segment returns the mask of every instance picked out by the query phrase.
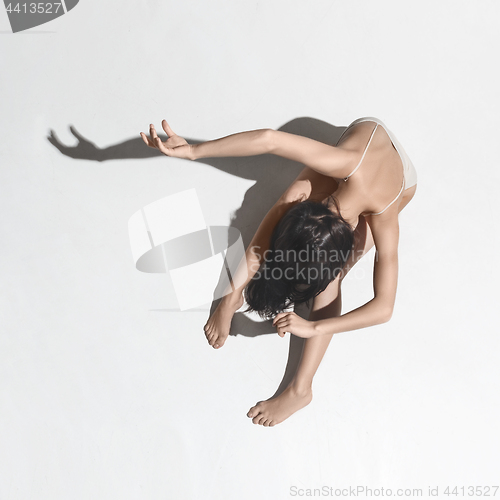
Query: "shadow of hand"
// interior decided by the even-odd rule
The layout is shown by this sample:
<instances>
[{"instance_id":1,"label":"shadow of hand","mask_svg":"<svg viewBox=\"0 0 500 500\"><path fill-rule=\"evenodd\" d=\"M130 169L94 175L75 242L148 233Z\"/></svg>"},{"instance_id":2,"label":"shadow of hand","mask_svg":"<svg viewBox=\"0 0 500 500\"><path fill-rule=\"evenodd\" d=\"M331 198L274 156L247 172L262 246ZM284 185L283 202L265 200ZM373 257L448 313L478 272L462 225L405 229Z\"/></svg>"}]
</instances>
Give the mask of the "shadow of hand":
<instances>
[{"instance_id":1,"label":"shadow of hand","mask_svg":"<svg viewBox=\"0 0 500 500\"><path fill-rule=\"evenodd\" d=\"M72 134L77 138L78 142L75 146L67 146L62 143L52 129L47 137L48 141L64 155L74 159L81 159L101 162L116 159L139 159L164 156L161 152L153 148L145 147L143 140L140 138L127 140L121 143L104 148L100 148L80 134L72 124L69 128ZM163 139L163 134L158 136Z\"/></svg>"},{"instance_id":2,"label":"shadow of hand","mask_svg":"<svg viewBox=\"0 0 500 500\"><path fill-rule=\"evenodd\" d=\"M55 146L61 153L75 159L89 159L97 161L103 161L105 158L102 149L98 148L95 144L91 142L84 137L71 125L70 125L69 129L76 138L77 138L78 142L76 146L67 146L61 143L54 131L51 128L50 134L47 138L51 144Z\"/></svg>"}]
</instances>

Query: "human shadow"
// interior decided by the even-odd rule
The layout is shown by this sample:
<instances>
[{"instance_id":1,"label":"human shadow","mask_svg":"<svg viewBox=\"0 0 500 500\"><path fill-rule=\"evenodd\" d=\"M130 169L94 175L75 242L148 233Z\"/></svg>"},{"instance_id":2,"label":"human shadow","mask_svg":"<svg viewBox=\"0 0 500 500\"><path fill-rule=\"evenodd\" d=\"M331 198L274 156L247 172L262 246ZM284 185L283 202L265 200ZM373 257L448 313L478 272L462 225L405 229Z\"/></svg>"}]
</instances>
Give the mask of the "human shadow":
<instances>
[{"instance_id":1,"label":"human shadow","mask_svg":"<svg viewBox=\"0 0 500 500\"><path fill-rule=\"evenodd\" d=\"M260 223L270 209L303 169L303 164L271 154L264 154L247 157L202 158L194 161L208 165L226 173L248 180L254 180L255 184L246 191L240 207L232 214L229 227L235 227L240 232L245 250L248 247ZM74 146L66 146L58 138L55 132L51 130L47 140L63 154L71 158L102 162L126 159L142 159L162 157L169 161L162 153L145 145L140 136L104 148L100 148L80 134L72 124L69 129L79 142ZM338 127L312 117L298 117L281 126L278 130L310 138L331 145L335 146L346 127ZM232 320L230 336L240 335L250 337L266 334L276 334L276 330L272 325L272 321L253 321L247 313L236 312ZM296 370L301 356L304 340L291 334L288 361L283 379L275 395L279 394L285 389ZM308 319L311 304L300 304L294 309L298 315ZM221 295L216 288L210 310L209 317L219 304ZM191 144L197 144L203 141L193 138L183 137ZM159 133L161 140L166 140L166 135ZM222 271L219 285L222 284Z\"/></svg>"},{"instance_id":2,"label":"human shadow","mask_svg":"<svg viewBox=\"0 0 500 500\"><path fill-rule=\"evenodd\" d=\"M225 173L256 182L246 192L241 205L231 217L230 227L235 227L241 234L244 247L247 248L260 223L269 210L305 166L300 163L270 154L242 157L202 158L193 161L209 165ZM63 154L71 158L101 162L124 159L143 159L160 157L167 158L157 150L146 146L140 136L104 148L100 148L80 134L72 124L70 130L79 142L74 146L65 146L52 129L46 139ZM291 120L277 130L307 137L331 145L335 145L345 129L311 117L302 117ZM200 144L201 140L184 137L191 144ZM167 138L164 134L158 134L163 141Z\"/></svg>"}]
</instances>

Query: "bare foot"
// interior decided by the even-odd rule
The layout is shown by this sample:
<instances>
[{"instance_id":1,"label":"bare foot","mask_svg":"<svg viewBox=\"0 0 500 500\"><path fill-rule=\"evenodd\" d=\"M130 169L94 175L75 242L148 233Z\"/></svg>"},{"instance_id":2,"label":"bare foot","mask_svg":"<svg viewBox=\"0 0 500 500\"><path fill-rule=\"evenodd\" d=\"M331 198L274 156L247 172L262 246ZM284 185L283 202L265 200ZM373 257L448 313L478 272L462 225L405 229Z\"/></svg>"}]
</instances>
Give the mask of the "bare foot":
<instances>
[{"instance_id":1,"label":"bare foot","mask_svg":"<svg viewBox=\"0 0 500 500\"><path fill-rule=\"evenodd\" d=\"M247 416L252 419L253 423L271 427L282 422L298 410L308 405L312 399L312 390L309 388L305 390L299 390L290 384L278 397L270 399L266 401L260 402L249 410Z\"/></svg>"},{"instance_id":2,"label":"bare foot","mask_svg":"<svg viewBox=\"0 0 500 500\"><path fill-rule=\"evenodd\" d=\"M223 346L229 334L231 322L235 312L237 310L243 305L243 298L241 295L236 301L226 300L222 300L208 320L204 327L205 335L210 345L216 349L217 349Z\"/></svg>"}]
</instances>

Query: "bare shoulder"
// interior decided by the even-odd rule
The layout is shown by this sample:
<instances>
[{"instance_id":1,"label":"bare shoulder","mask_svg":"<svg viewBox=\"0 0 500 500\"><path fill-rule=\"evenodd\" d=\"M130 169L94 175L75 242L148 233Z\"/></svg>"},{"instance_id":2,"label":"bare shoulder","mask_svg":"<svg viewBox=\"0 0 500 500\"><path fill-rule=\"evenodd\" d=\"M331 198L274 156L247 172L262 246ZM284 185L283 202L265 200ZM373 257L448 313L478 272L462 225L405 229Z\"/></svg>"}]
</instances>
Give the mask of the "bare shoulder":
<instances>
[{"instance_id":1,"label":"bare shoulder","mask_svg":"<svg viewBox=\"0 0 500 500\"><path fill-rule=\"evenodd\" d=\"M349 173L356 158L356 152L346 148L329 145L306 137L297 135L282 131L272 130L270 136L270 153L299 162L310 168L318 173L330 177L341 179Z\"/></svg>"}]
</instances>

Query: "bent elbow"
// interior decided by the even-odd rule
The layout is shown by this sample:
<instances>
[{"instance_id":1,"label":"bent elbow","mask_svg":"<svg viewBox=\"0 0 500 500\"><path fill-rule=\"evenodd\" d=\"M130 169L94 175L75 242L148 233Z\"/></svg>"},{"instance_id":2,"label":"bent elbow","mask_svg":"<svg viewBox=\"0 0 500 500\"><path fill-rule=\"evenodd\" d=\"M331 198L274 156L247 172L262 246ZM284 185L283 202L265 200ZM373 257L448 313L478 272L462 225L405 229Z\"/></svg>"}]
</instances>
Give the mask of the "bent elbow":
<instances>
[{"instance_id":1,"label":"bent elbow","mask_svg":"<svg viewBox=\"0 0 500 500\"><path fill-rule=\"evenodd\" d=\"M381 323L385 323L389 322L392 317L393 312L393 308L391 307L387 308L385 308L381 314Z\"/></svg>"},{"instance_id":2,"label":"bent elbow","mask_svg":"<svg viewBox=\"0 0 500 500\"><path fill-rule=\"evenodd\" d=\"M275 149L275 130L273 129L268 128L266 129L262 129L262 139L264 147L265 152L270 154L274 153Z\"/></svg>"}]
</instances>

